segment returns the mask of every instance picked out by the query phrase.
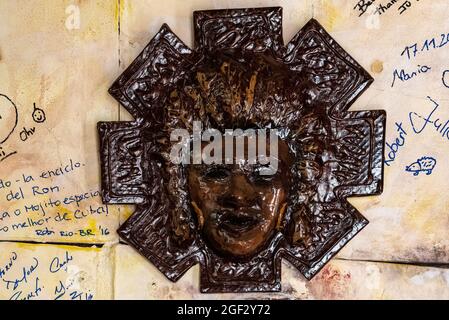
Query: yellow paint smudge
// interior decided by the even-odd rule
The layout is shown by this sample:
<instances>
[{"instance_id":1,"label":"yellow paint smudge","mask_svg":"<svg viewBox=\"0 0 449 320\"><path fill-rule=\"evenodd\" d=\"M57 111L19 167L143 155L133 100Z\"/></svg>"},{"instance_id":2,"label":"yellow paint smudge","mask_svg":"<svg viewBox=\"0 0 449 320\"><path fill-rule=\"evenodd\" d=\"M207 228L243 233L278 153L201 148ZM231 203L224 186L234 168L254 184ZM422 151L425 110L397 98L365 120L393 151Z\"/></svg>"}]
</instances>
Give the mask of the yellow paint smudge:
<instances>
[{"instance_id":1,"label":"yellow paint smudge","mask_svg":"<svg viewBox=\"0 0 449 320\"><path fill-rule=\"evenodd\" d=\"M338 7L334 6L330 1L323 1L323 9L327 18L327 19L324 23L326 28L328 31L332 31L336 25L340 22L342 16L340 12Z\"/></svg>"},{"instance_id":2,"label":"yellow paint smudge","mask_svg":"<svg viewBox=\"0 0 449 320\"><path fill-rule=\"evenodd\" d=\"M89 229L93 231L96 231L97 227L97 221L95 219L91 218L89 220L88 218L87 225L87 229Z\"/></svg>"},{"instance_id":3,"label":"yellow paint smudge","mask_svg":"<svg viewBox=\"0 0 449 320\"><path fill-rule=\"evenodd\" d=\"M424 198L410 206L408 210L407 214L404 218L404 225L409 225L412 230L419 230L424 234L436 230L436 226L438 225L439 221L432 218L432 209L435 203L435 197L429 196L428 198Z\"/></svg>"},{"instance_id":4,"label":"yellow paint smudge","mask_svg":"<svg viewBox=\"0 0 449 320\"><path fill-rule=\"evenodd\" d=\"M87 247L73 246L69 244L65 245L55 245L51 247L54 248L58 248L56 249L66 250L70 252L78 251L85 252L100 252L102 248L95 247L97 246ZM38 244L22 243L18 242L13 244L15 248L34 252L35 251L40 248L49 248L47 245L43 244Z\"/></svg>"},{"instance_id":5,"label":"yellow paint smudge","mask_svg":"<svg viewBox=\"0 0 449 320\"><path fill-rule=\"evenodd\" d=\"M115 24L117 27L118 29L119 23L120 21L126 8L125 7L125 0L116 0L115 10L114 15ZM128 6L130 9L130 1L128 1Z\"/></svg>"},{"instance_id":6,"label":"yellow paint smudge","mask_svg":"<svg viewBox=\"0 0 449 320\"><path fill-rule=\"evenodd\" d=\"M124 206L120 208L119 209L121 220L122 222L126 221L135 211L135 210L134 206Z\"/></svg>"},{"instance_id":7,"label":"yellow paint smudge","mask_svg":"<svg viewBox=\"0 0 449 320\"><path fill-rule=\"evenodd\" d=\"M66 250L70 252L78 251L83 252L92 252L92 251L96 252L100 252L102 249L98 247L94 246L88 247L72 246L69 244L65 245L56 245L56 248L62 249Z\"/></svg>"},{"instance_id":8,"label":"yellow paint smudge","mask_svg":"<svg viewBox=\"0 0 449 320\"><path fill-rule=\"evenodd\" d=\"M20 249L31 251L35 251L39 245L33 244L24 243L16 242L18 243L14 243L14 246Z\"/></svg>"}]
</instances>

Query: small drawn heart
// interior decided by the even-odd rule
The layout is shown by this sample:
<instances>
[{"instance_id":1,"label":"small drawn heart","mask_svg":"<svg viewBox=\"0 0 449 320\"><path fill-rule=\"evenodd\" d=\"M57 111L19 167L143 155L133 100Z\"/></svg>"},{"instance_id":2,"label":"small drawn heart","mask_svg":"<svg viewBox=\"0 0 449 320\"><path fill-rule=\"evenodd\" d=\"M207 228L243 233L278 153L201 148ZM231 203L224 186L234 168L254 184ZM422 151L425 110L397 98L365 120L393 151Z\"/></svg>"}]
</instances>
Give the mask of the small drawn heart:
<instances>
[{"instance_id":1,"label":"small drawn heart","mask_svg":"<svg viewBox=\"0 0 449 320\"><path fill-rule=\"evenodd\" d=\"M4 143L11 136L15 129L17 125L18 119L18 111L16 106L11 99L9 99L6 95L0 94L0 144Z\"/></svg>"}]
</instances>

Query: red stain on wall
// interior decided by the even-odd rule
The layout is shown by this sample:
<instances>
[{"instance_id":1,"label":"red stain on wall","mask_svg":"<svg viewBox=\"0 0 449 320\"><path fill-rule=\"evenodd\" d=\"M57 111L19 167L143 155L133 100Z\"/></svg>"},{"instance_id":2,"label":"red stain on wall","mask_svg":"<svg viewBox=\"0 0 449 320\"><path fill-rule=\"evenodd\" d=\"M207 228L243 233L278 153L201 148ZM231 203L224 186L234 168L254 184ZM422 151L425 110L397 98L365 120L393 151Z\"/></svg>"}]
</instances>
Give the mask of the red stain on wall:
<instances>
[{"instance_id":1,"label":"red stain on wall","mask_svg":"<svg viewBox=\"0 0 449 320\"><path fill-rule=\"evenodd\" d=\"M351 280L351 274L345 271L341 271L338 267L331 265L327 265L318 273L316 277L307 284L308 289L309 289L313 296L322 299L327 299L331 300L340 299L345 299L345 297L351 296L351 288L350 284Z\"/></svg>"}]
</instances>

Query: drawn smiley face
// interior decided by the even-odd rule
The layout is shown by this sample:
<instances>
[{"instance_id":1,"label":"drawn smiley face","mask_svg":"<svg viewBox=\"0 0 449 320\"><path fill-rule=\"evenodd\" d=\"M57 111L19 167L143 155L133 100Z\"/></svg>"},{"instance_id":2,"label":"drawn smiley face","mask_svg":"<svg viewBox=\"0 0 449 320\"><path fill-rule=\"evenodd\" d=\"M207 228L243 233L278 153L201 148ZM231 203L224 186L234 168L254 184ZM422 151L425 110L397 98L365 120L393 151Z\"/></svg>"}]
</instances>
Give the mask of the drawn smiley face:
<instances>
[{"instance_id":1,"label":"drawn smiley face","mask_svg":"<svg viewBox=\"0 0 449 320\"><path fill-rule=\"evenodd\" d=\"M17 125L18 117L17 107L15 105L7 96L0 94L0 144L6 141L10 137Z\"/></svg>"},{"instance_id":2,"label":"drawn smiley face","mask_svg":"<svg viewBox=\"0 0 449 320\"><path fill-rule=\"evenodd\" d=\"M46 120L46 116L44 110L41 109L36 107L35 103L34 105L34 110L32 116L34 121L38 123L42 123Z\"/></svg>"}]
</instances>

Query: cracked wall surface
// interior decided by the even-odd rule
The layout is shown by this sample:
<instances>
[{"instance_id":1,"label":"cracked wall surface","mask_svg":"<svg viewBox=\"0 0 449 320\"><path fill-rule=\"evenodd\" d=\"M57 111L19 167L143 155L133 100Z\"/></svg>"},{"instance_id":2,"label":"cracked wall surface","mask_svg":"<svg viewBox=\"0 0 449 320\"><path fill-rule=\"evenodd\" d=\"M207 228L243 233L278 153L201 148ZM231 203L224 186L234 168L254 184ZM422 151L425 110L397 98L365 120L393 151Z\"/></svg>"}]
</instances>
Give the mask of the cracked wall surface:
<instances>
[{"instance_id":1,"label":"cracked wall surface","mask_svg":"<svg viewBox=\"0 0 449 320\"><path fill-rule=\"evenodd\" d=\"M449 142L449 34L448 4L446 0L414 1L404 11L401 7L402 1L388 7L389 1L375 1L371 7L362 7L358 0L256 1L146 1L142 0L92 1L14 1L0 0L0 142L0 231L0 299L206 299L210 298L337 299L449 299L449 201L446 192L449 182L448 160L446 154ZM380 196L354 198L349 201L371 222L310 283L285 261L283 268L281 293L203 295L199 291L198 267L193 268L177 283L170 282L153 266L131 248L121 243L115 231L133 212L133 206L105 206L100 199L100 176L96 122L102 121L130 120L131 116L106 92L112 83L134 59L165 22L189 47L193 45L192 11L202 9L262 6L283 6L283 34L286 44L311 17L318 20L338 43L374 77L374 83L354 104L351 110L382 109L387 111L384 193ZM421 157L432 157L436 163L430 173L416 168Z\"/></svg>"}]
</instances>

